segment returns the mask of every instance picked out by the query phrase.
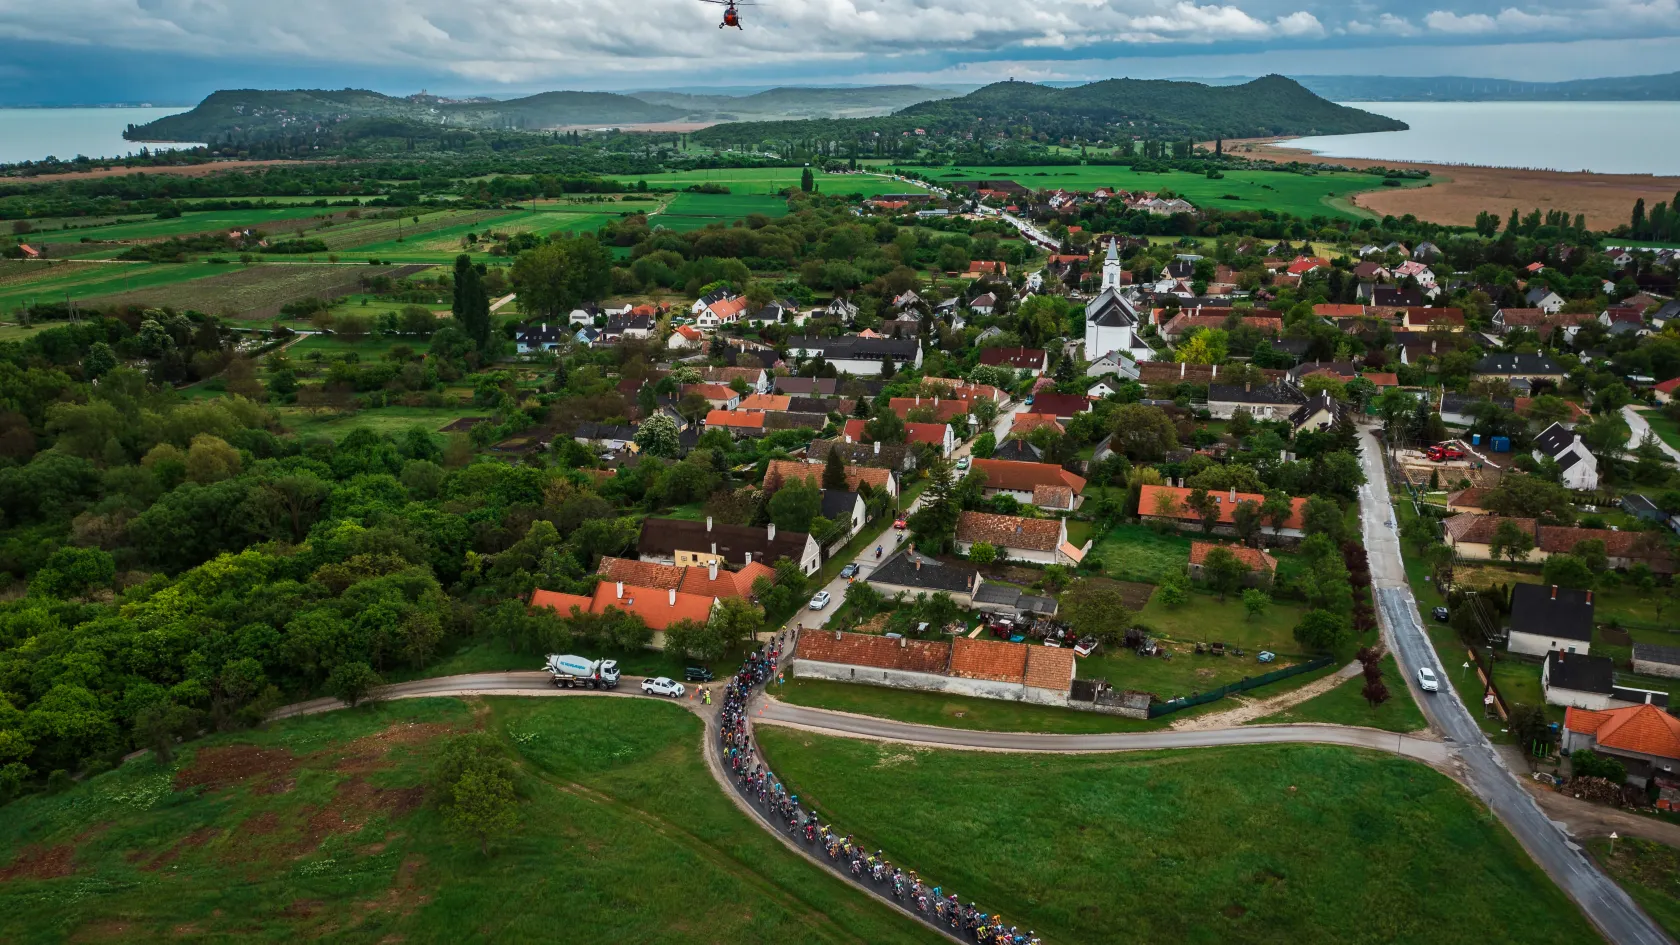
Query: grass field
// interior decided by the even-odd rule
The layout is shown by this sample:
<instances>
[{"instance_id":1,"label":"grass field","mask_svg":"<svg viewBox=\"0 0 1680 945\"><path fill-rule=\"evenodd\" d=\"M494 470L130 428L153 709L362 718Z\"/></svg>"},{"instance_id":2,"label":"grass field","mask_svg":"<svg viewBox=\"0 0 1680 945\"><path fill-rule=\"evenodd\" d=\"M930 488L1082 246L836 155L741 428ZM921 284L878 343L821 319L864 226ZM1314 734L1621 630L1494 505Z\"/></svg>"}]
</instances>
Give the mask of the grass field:
<instances>
[{"instance_id":1,"label":"grass field","mask_svg":"<svg viewBox=\"0 0 1680 945\"><path fill-rule=\"evenodd\" d=\"M650 187L679 189L697 184L714 183L729 187L733 195L750 194L773 195L787 188L799 186L803 168L727 168L660 173L635 177L621 176L620 180L627 184L644 179ZM845 195L859 192L867 197L887 193L900 193L919 188L873 174L829 174L814 170L816 174L815 181L820 193Z\"/></svg>"},{"instance_id":2,"label":"grass field","mask_svg":"<svg viewBox=\"0 0 1680 945\"><path fill-rule=\"evenodd\" d=\"M1180 532L1160 533L1144 525L1122 525L1099 538L1094 545L1091 554L1103 563L1105 576L1119 580L1158 583L1165 574L1182 572L1188 559L1191 540Z\"/></svg>"},{"instance_id":3,"label":"grass field","mask_svg":"<svg viewBox=\"0 0 1680 945\"><path fill-rule=\"evenodd\" d=\"M837 739L761 725L757 735L768 760L794 791L863 842L941 886L1055 942L1314 943L1381 942L1482 943L1491 938L1529 943L1576 943L1597 940L1592 928L1500 825L1454 783L1432 769L1396 758L1324 746L1244 747L1114 755L1052 755L945 752L894 744Z\"/></svg>"},{"instance_id":4,"label":"grass field","mask_svg":"<svg viewBox=\"0 0 1680 945\"><path fill-rule=\"evenodd\" d=\"M1626 838L1615 841L1613 854L1609 838L1594 838L1585 842L1595 861L1672 937L1680 939L1680 849L1636 838Z\"/></svg>"},{"instance_id":5,"label":"grass field","mask_svg":"<svg viewBox=\"0 0 1680 945\"><path fill-rule=\"evenodd\" d=\"M177 218L120 223L112 225L65 230L46 230L30 235L30 241L45 244L79 243L84 238L92 240L143 240L244 228L259 229L266 223L345 211L341 208L320 208L307 206L265 209L188 212Z\"/></svg>"},{"instance_id":6,"label":"grass field","mask_svg":"<svg viewBox=\"0 0 1680 945\"><path fill-rule=\"evenodd\" d=\"M102 304L132 304L194 309L228 317L265 319L277 314L279 306L286 302L311 296L327 297L357 288L361 280L382 274L394 276L395 270L383 267L296 263L265 263L251 266L239 265L183 264L172 268L192 270L203 277L123 292L115 292L100 300Z\"/></svg>"},{"instance_id":7,"label":"grass field","mask_svg":"<svg viewBox=\"0 0 1680 945\"><path fill-rule=\"evenodd\" d=\"M1104 186L1129 191L1171 191L1201 208L1237 211L1270 209L1306 217L1321 215L1329 217L1367 218L1372 215L1335 201L1353 192L1377 189L1383 185L1377 176L1349 173L1324 173L1305 175L1268 171L1225 170L1223 179L1209 179L1202 175L1176 171L1161 173L1136 173L1128 167L1084 166L900 168L925 175L936 184L942 180L1008 179L1035 190L1061 188L1088 191Z\"/></svg>"},{"instance_id":8,"label":"grass field","mask_svg":"<svg viewBox=\"0 0 1680 945\"><path fill-rule=\"evenodd\" d=\"M177 264L122 263L92 264L70 262L46 264L30 263L34 272L0 283L0 311L7 311L37 302L107 300L109 296L132 292L136 294L169 293L178 285L230 272L230 266L199 263Z\"/></svg>"},{"instance_id":9,"label":"grass field","mask_svg":"<svg viewBox=\"0 0 1680 945\"><path fill-rule=\"evenodd\" d=\"M1253 724L1320 723L1363 726L1398 732L1412 732L1426 727L1427 723L1412 697L1392 655L1386 655L1382 661L1383 674L1391 699L1373 709L1360 694L1364 685L1363 676L1357 676L1342 683L1330 691L1301 703L1289 710L1257 720Z\"/></svg>"},{"instance_id":10,"label":"grass field","mask_svg":"<svg viewBox=\"0 0 1680 945\"><path fill-rule=\"evenodd\" d=\"M779 196L683 193L677 195L663 210L649 218L649 224L680 231L696 229L715 223L729 224L755 212L772 218L784 216L788 213L786 201Z\"/></svg>"},{"instance_id":11,"label":"grass field","mask_svg":"<svg viewBox=\"0 0 1680 945\"><path fill-rule=\"evenodd\" d=\"M1680 449L1680 424L1677 424L1661 411L1647 409L1640 412L1658 438L1672 447Z\"/></svg>"},{"instance_id":12,"label":"grass field","mask_svg":"<svg viewBox=\"0 0 1680 945\"><path fill-rule=\"evenodd\" d=\"M388 406L342 414L326 410L316 413L297 407L288 406L276 408L287 428L302 435L321 435L340 436L358 428L366 428L376 433L400 433L417 424L435 431L455 420L468 417L488 417L487 411L468 407L420 407Z\"/></svg>"},{"instance_id":13,"label":"grass field","mask_svg":"<svg viewBox=\"0 0 1680 945\"><path fill-rule=\"evenodd\" d=\"M787 851L731 805L702 766L700 721L679 707L631 699L561 698L473 702L445 699L399 702L281 723L266 731L220 736L194 746L173 766L142 759L56 796L35 796L9 807L0 829L0 941L40 943L113 939L278 942L319 939L359 942L535 941L561 937L569 941L929 942L934 936ZM518 766L518 828L488 856L448 832L424 787L439 738L476 727L500 741Z\"/></svg>"}]
</instances>

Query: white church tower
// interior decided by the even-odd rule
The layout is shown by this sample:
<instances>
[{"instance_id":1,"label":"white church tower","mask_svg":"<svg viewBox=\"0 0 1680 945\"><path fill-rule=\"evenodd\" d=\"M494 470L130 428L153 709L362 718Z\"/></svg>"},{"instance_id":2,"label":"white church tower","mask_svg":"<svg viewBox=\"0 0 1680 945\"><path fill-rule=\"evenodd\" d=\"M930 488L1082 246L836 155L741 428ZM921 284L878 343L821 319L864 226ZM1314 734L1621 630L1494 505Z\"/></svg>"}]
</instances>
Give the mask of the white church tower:
<instances>
[{"instance_id":1,"label":"white church tower","mask_svg":"<svg viewBox=\"0 0 1680 945\"><path fill-rule=\"evenodd\" d=\"M1115 240L1110 240L1103 266L1101 286L1099 292L1112 289L1116 292L1120 291L1122 267Z\"/></svg>"},{"instance_id":2,"label":"white church tower","mask_svg":"<svg viewBox=\"0 0 1680 945\"><path fill-rule=\"evenodd\" d=\"M1134 336L1138 320L1136 310L1122 293L1122 266L1115 241L1110 240L1105 258L1099 294L1086 306L1085 361L1094 362L1106 355L1119 352L1135 360L1151 360L1153 351Z\"/></svg>"}]
</instances>

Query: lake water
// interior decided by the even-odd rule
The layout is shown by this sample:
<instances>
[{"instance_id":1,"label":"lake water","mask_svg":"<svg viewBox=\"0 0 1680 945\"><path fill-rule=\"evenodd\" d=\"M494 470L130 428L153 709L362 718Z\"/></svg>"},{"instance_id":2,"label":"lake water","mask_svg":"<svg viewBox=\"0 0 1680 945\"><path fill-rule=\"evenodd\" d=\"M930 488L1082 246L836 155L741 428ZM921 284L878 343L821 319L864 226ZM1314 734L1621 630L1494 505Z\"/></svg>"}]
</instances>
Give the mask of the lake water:
<instances>
[{"instance_id":1,"label":"lake water","mask_svg":"<svg viewBox=\"0 0 1680 945\"><path fill-rule=\"evenodd\" d=\"M1344 103L1409 123L1408 131L1309 137L1292 140L1289 145L1305 148L1323 156L1557 170L1680 175L1680 102L1463 102L1395 103Z\"/></svg>"},{"instance_id":2,"label":"lake water","mask_svg":"<svg viewBox=\"0 0 1680 945\"><path fill-rule=\"evenodd\" d=\"M135 108L0 109L0 163L35 161L51 156L67 161L80 154L90 157L120 157L135 153L143 146L153 150L194 146L188 143L164 144L130 142L121 135L129 124L141 124L189 110L185 108Z\"/></svg>"}]
</instances>

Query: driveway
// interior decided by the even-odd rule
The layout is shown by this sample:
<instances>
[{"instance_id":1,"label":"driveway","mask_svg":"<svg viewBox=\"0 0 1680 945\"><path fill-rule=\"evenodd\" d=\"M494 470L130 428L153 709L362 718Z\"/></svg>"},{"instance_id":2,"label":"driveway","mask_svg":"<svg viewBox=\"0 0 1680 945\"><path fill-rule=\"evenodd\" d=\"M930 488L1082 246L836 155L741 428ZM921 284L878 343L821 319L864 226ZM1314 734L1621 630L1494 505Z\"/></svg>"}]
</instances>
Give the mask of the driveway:
<instances>
[{"instance_id":1,"label":"driveway","mask_svg":"<svg viewBox=\"0 0 1680 945\"><path fill-rule=\"evenodd\" d=\"M1643 441L1646 435L1650 434L1666 455L1671 463L1680 464L1680 451L1669 445L1661 439L1652 434L1649 424L1642 415L1628 404L1621 409L1621 413L1630 430L1630 436L1627 447L1630 451L1638 447Z\"/></svg>"},{"instance_id":2,"label":"driveway","mask_svg":"<svg viewBox=\"0 0 1680 945\"><path fill-rule=\"evenodd\" d=\"M1397 530L1390 525L1395 516L1388 491L1381 446L1369 427L1361 431L1362 463L1369 483L1361 488L1362 531L1373 579L1373 588L1383 633L1418 704L1433 726L1444 735L1464 773L1461 779L1482 799L1536 861L1582 909L1590 921L1615 945L1660 945L1671 940L1613 881L1600 871L1540 807L1482 733L1473 716L1450 685L1428 695L1416 689L1415 670L1426 665L1442 676L1447 671L1426 633L1405 574Z\"/></svg>"}]
</instances>

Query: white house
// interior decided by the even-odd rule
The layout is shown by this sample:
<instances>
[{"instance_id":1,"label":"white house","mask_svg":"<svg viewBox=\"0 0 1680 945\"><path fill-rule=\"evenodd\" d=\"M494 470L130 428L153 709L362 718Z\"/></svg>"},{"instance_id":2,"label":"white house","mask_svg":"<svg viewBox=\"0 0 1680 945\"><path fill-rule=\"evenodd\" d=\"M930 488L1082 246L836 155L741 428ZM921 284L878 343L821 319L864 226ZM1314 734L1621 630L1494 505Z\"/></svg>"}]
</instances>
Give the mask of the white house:
<instances>
[{"instance_id":1,"label":"white house","mask_svg":"<svg viewBox=\"0 0 1680 945\"><path fill-rule=\"evenodd\" d=\"M1593 613L1592 592L1549 585L1518 583L1513 588L1507 648L1510 652L1540 657L1559 652L1584 656L1589 654L1593 629Z\"/></svg>"},{"instance_id":2,"label":"white house","mask_svg":"<svg viewBox=\"0 0 1680 945\"><path fill-rule=\"evenodd\" d=\"M667 343L668 348L674 350L688 350L700 348L704 343L704 335L697 327L690 325L683 325L674 329Z\"/></svg>"},{"instance_id":3,"label":"white house","mask_svg":"<svg viewBox=\"0 0 1680 945\"><path fill-rule=\"evenodd\" d=\"M897 370L910 367L920 368L922 364L922 351L918 341L852 336L832 337L792 337L787 339L789 358L822 358L839 371L860 376L876 376L880 374L882 361L890 359Z\"/></svg>"},{"instance_id":4,"label":"white house","mask_svg":"<svg viewBox=\"0 0 1680 945\"><path fill-rule=\"evenodd\" d=\"M996 551L999 559L1044 564L1076 564L1084 556L1068 544L1065 520L1060 518L1028 518L969 511L964 511L960 516L955 535L956 549L963 554L968 554L976 543L990 544Z\"/></svg>"},{"instance_id":5,"label":"white house","mask_svg":"<svg viewBox=\"0 0 1680 945\"><path fill-rule=\"evenodd\" d=\"M1123 380L1139 380L1141 373L1137 362L1124 353L1116 351L1106 354L1089 364L1086 372L1088 377L1104 377L1114 375Z\"/></svg>"},{"instance_id":6,"label":"white house","mask_svg":"<svg viewBox=\"0 0 1680 945\"><path fill-rule=\"evenodd\" d=\"M569 327L558 324L541 323L536 325L529 325L520 329L516 335L516 348L519 353L530 353L540 351L553 351L572 339L572 333Z\"/></svg>"},{"instance_id":7,"label":"white house","mask_svg":"<svg viewBox=\"0 0 1680 945\"><path fill-rule=\"evenodd\" d=\"M1561 471L1563 484L1570 489L1580 491L1596 490L1599 480L1597 460L1586 447L1578 433L1555 422L1534 439L1532 455L1535 459L1550 458L1557 463Z\"/></svg>"},{"instance_id":8,"label":"white house","mask_svg":"<svg viewBox=\"0 0 1680 945\"><path fill-rule=\"evenodd\" d=\"M1668 692L1616 685L1613 659L1606 656L1594 656L1557 651L1547 654L1542 667L1542 683L1545 702L1549 704L1599 711L1651 703L1666 709L1669 699Z\"/></svg>"},{"instance_id":9,"label":"white house","mask_svg":"<svg viewBox=\"0 0 1680 945\"><path fill-rule=\"evenodd\" d=\"M1525 296L1529 307L1540 309L1548 314L1556 313L1563 308L1566 302L1561 296L1542 286L1528 289Z\"/></svg>"}]
</instances>

